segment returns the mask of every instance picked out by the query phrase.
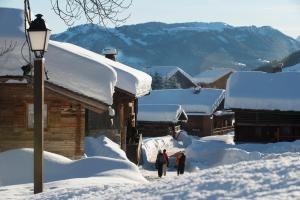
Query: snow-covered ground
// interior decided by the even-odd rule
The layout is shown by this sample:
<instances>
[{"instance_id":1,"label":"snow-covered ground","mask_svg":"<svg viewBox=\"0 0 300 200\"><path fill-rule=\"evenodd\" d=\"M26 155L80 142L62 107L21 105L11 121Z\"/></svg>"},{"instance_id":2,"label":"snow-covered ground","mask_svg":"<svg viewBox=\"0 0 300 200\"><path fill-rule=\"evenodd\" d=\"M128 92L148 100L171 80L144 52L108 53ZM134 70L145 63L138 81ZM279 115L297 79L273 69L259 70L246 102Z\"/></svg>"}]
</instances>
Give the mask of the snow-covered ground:
<instances>
[{"instance_id":1,"label":"snow-covered ground","mask_svg":"<svg viewBox=\"0 0 300 200\"><path fill-rule=\"evenodd\" d=\"M44 193L36 195L32 195L33 183L13 185L16 180L30 176L32 168L32 150L27 149L8 151L0 154L0 199L300 199L300 141L269 144L246 144L234 145L232 134L221 136L213 136L202 138L192 137L183 132L177 141L170 136L145 139L143 151L144 165L138 168L128 161L118 146L105 137L96 138L86 138L87 157L78 161L72 161L66 158L46 152L45 172L46 180ZM187 158L187 163L186 173L181 176L177 176L174 170L170 169L166 177L158 178L155 169L150 167L155 158L158 149L166 149L171 154L178 151L185 151ZM149 180L147 181L142 177L141 173ZM58 179L49 179L49 177L56 177Z\"/></svg>"}]
</instances>

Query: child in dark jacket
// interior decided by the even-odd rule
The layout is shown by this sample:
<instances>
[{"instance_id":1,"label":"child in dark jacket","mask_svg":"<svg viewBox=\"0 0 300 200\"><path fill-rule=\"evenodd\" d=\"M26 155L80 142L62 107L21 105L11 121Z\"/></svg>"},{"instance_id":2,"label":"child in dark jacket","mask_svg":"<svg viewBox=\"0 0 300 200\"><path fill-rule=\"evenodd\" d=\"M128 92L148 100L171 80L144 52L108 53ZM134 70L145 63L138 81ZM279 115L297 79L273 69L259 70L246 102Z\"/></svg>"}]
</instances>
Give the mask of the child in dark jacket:
<instances>
[{"instance_id":1,"label":"child in dark jacket","mask_svg":"<svg viewBox=\"0 0 300 200\"><path fill-rule=\"evenodd\" d=\"M155 166L158 171L158 175L161 179L163 171L164 157L162 152L160 151L162 150L159 150L157 156Z\"/></svg>"}]
</instances>

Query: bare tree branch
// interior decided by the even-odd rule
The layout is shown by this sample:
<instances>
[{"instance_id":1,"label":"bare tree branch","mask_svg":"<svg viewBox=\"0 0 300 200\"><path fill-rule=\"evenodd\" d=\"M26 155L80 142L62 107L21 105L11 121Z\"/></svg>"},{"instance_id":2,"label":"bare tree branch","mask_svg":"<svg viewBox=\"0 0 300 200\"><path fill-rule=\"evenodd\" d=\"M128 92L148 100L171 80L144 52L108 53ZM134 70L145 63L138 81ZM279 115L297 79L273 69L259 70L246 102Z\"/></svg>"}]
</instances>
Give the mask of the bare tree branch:
<instances>
[{"instance_id":1,"label":"bare tree branch","mask_svg":"<svg viewBox=\"0 0 300 200\"><path fill-rule=\"evenodd\" d=\"M51 0L51 4L54 11L65 23L66 25L71 26L73 25L75 21L79 20L83 15L87 21L91 23L96 23L105 26L109 23L116 25L123 23L127 20L130 15L123 17L119 17L122 12L127 9L132 5L132 0Z\"/></svg>"},{"instance_id":2,"label":"bare tree branch","mask_svg":"<svg viewBox=\"0 0 300 200\"><path fill-rule=\"evenodd\" d=\"M4 42L4 46L0 46L0 56L2 56L9 52L13 51L17 44L17 42L13 42L12 40L8 46L7 45L6 39Z\"/></svg>"}]
</instances>

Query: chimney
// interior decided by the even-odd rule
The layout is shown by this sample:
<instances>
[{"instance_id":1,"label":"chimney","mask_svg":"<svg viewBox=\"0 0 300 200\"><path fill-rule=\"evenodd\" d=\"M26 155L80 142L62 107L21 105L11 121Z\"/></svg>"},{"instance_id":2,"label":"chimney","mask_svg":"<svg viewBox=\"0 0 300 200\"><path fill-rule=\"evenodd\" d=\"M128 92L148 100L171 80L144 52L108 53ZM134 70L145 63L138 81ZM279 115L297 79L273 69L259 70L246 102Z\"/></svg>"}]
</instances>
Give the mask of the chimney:
<instances>
[{"instance_id":1,"label":"chimney","mask_svg":"<svg viewBox=\"0 0 300 200\"><path fill-rule=\"evenodd\" d=\"M110 47L108 48L104 48L102 52L105 57L114 61L116 61L117 50L114 48L110 48Z\"/></svg>"}]
</instances>

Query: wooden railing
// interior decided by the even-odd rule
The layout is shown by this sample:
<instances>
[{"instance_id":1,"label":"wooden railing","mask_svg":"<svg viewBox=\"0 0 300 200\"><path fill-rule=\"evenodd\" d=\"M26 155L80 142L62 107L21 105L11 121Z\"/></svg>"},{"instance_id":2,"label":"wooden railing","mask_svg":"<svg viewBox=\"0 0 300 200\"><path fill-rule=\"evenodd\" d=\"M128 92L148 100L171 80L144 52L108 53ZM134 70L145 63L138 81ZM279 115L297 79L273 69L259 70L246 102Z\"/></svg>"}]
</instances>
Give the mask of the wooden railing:
<instances>
[{"instance_id":1,"label":"wooden railing","mask_svg":"<svg viewBox=\"0 0 300 200\"><path fill-rule=\"evenodd\" d=\"M215 128L213 131L213 135L222 135L232 131L234 131L234 126L227 126L225 127L219 128Z\"/></svg>"}]
</instances>

